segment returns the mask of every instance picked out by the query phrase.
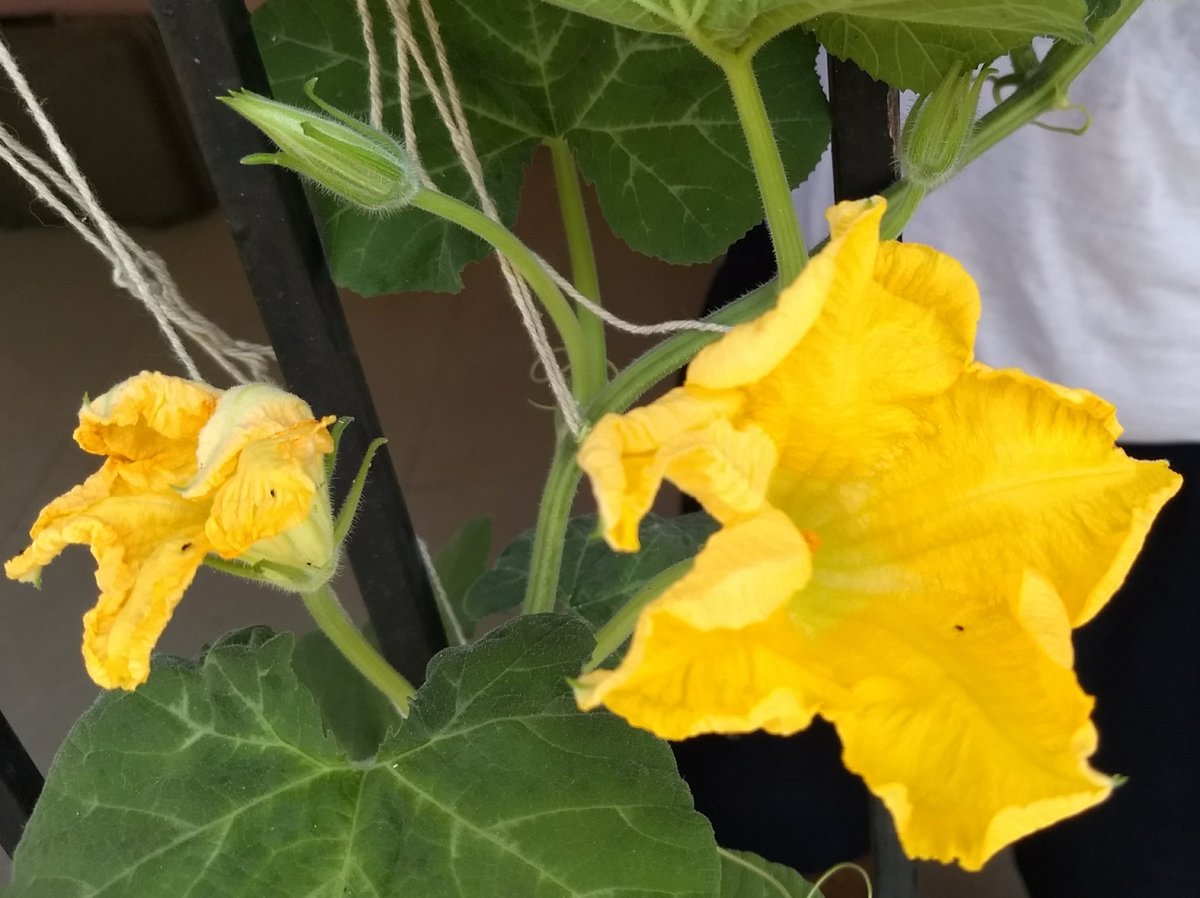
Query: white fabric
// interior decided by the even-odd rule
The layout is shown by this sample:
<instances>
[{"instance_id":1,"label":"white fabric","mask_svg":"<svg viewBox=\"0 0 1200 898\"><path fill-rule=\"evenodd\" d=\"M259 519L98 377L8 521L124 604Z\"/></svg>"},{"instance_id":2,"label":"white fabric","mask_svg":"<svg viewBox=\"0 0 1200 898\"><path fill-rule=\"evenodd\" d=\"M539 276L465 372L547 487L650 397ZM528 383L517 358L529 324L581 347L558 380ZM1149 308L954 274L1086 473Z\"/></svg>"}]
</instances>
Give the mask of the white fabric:
<instances>
[{"instance_id":1,"label":"white fabric","mask_svg":"<svg viewBox=\"0 0 1200 898\"><path fill-rule=\"evenodd\" d=\"M1059 383L1087 388L1115 403L1129 443L1200 442L1200 79L1200 0L1153 0L1140 9L1072 86L1069 100L1086 105L1094 121L1081 138L1028 126L998 145L926 200L905 231L905 240L930 244L959 259L980 284L984 305L976 351L981 360L996 366L1016 366ZM810 223L823 199L812 189L797 196L797 211ZM1071 110L1050 115L1047 120L1078 125L1082 114ZM810 183L828 185L828 173L817 173Z\"/></svg>"}]
</instances>

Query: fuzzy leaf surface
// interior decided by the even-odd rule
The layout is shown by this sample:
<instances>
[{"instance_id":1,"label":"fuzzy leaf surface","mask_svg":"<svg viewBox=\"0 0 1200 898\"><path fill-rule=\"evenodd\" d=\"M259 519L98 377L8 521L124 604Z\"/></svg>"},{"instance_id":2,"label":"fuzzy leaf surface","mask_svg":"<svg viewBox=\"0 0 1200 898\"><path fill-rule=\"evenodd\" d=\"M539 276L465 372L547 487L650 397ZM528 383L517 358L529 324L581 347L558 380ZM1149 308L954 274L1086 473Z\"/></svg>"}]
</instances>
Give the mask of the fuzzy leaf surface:
<instances>
[{"instance_id":1,"label":"fuzzy leaf surface","mask_svg":"<svg viewBox=\"0 0 1200 898\"><path fill-rule=\"evenodd\" d=\"M297 638L292 657L293 668L301 683L314 697L325 726L348 757L357 760L371 758L377 753L389 730L396 727L401 719L390 701L351 665L322 632L316 630Z\"/></svg>"},{"instance_id":2,"label":"fuzzy leaf surface","mask_svg":"<svg viewBox=\"0 0 1200 898\"><path fill-rule=\"evenodd\" d=\"M637 251L682 264L714 258L763 217L746 145L727 86L719 69L682 39L628 30L536 0L433 0L488 186L506 223L514 221L524 172L538 146L550 138L567 142L584 177L595 185L606 218L613 231ZM338 282L366 295L403 290L458 290L463 266L486 255L485 245L464 231L420 210L406 209L387 217L364 215L331 197L317 195L314 201L324 224L324 240ZM367 73L360 29L353 4L303 0L273 0L254 14L256 33L277 99L307 106L302 90L307 79L319 75L318 94L343 110L365 117ZM815 165L828 142L828 111L814 70L815 41L798 31L766 48L755 64L790 179L799 184ZM414 114L422 163L438 188L473 204L477 199L418 76L413 83ZM401 133L394 50L383 40L385 128ZM375 2L375 35L388 35L391 27L381 2ZM417 26L418 37L428 48L428 38Z\"/></svg>"},{"instance_id":3,"label":"fuzzy leaf surface","mask_svg":"<svg viewBox=\"0 0 1200 898\"><path fill-rule=\"evenodd\" d=\"M983 5L965 0L908 0L890 4L872 3L847 5L840 11L820 16L805 23L833 55L853 60L871 76L899 88L925 92L935 89L956 62L968 69L986 63L1040 35L1051 35L1077 41L1087 40L1086 18L1089 10L1084 0L1000 0Z\"/></svg>"},{"instance_id":4,"label":"fuzzy leaf surface","mask_svg":"<svg viewBox=\"0 0 1200 898\"><path fill-rule=\"evenodd\" d=\"M627 898L697 898L717 894L720 872L710 826L696 813L666 744L608 714L578 712L566 682L593 647L586 626L562 615L541 615L512 623L474 646L446 650L436 656L408 717L368 762L352 762L325 731L315 701L292 671L293 638L256 631L254 638L218 643L198 664L159 658L148 683L134 693L107 694L80 720L60 752L14 862L14 878L4 898L134 898L168 896L486 898L508 895L560 898L605 894Z\"/></svg>"},{"instance_id":5,"label":"fuzzy leaf surface","mask_svg":"<svg viewBox=\"0 0 1200 898\"><path fill-rule=\"evenodd\" d=\"M1084 39L1084 0L1004 0L982 4L974 0L549 0L555 4L623 26L650 32L692 37L725 50L733 50L767 40L793 26L828 16L843 20L847 27L866 30L855 46L882 55L886 49L876 42L886 36L902 40L895 52L904 56L905 70L911 69L923 52L937 52L953 39L968 46L982 44L985 38L952 33L963 30L1023 32L1027 39L1035 34L1050 34L1077 40ZM857 55L848 54L866 68Z\"/></svg>"},{"instance_id":6,"label":"fuzzy leaf surface","mask_svg":"<svg viewBox=\"0 0 1200 898\"><path fill-rule=\"evenodd\" d=\"M792 869L784 865L768 861L750 852L720 849L722 874L720 898L821 898L821 892Z\"/></svg>"}]
</instances>

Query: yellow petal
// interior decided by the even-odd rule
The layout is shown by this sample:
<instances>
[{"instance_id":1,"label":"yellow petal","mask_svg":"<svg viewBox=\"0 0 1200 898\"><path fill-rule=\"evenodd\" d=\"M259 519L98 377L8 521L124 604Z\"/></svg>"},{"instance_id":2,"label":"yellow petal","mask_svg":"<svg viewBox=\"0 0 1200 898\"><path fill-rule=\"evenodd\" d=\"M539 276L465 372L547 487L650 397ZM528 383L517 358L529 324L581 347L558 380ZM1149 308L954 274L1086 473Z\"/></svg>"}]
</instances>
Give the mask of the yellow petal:
<instances>
[{"instance_id":1,"label":"yellow petal","mask_svg":"<svg viewBox=\"0 0 1200 898\"><path fill-rule=\"evenodd\" d=\"M996 851L1023 836L1100 802L1110 793L1111 783L1086 763L1096 746L1096 733L1088 719L1092 704L1060 657L1052 657L1030 631L1030 621L1019 620L1010 612L1005 592L1012 584L999 579L992 593L970 596L926 590L875 596L873 602L823 586L815 579L794 610L798 620L813 622L810 651L833 676L820 711L839 729L846 766L859 774L892 811L903 846L911 856L958 863L976 870Z\"/></svg>"},{"instance_id":2,"label":"yellow petal","mask_svg":"<svg viewBox=\"0 0 1200 898\"><path fill-rule=\"evenodd\" d=\"M896 294L873 280L856 294L832 293L821 316L793 353L760 382L745 388L747 403L743 414L766 430L780 448L780 467L802 474L813 485L867 476L884 465L909 438L925 429L921 412L926 402L948 389L970 360L971 336L960 328L974 313L953 307L946 312L924 302L937 294L937 284L905 283L914 289L912 295ZM978 297L974 293L957 295L963 305L974 307ZM956 265L921 265L925 272L941 272Z\"/></svg>"},{"instance_id":3,"label":"yellow petal","mask_svg":"<svg viewBox=\"0 0 1200 898\"><path fill-rule=\"evenodd\" d=\"M37 583L42 567L50 563L67 545L59 539L59 530L48 531L61 526L64 520L88 513L101 501L111 497L129 497L148 492L172 495L179 478L169 465L165 468L159 464L160 456L154 459L134 462L125 462L109 459L83 483L50 502L40 513L30 531L31 545L19 556L7 562L5 569L8 578Z\"/></svg>"},{"instance_id":4,"label":"yellow petal","mask_svg":"<svg viewBox=\"0 0 1200 898\"><path fill-rule=\"evenodd\" d=\"M1014 380L1035 385L1040 389L1048 389L1061 399L1085 412L1102 424L1114 441L1122 435L1123 427L1117 422L1115 405L1087 390L1069 387L1036 378L1018 369L1001 369L1004 375ZM976 362L973 368L981 373L996 370Z\"/></svg>"},{"instance_id":5,"label":"yellow petal","mask_svg":"<svg viewBox=\"0 0 1200 898\"><path fill-rule=\"evenodd\" d=\"M840 224L826 248L812 258L797 279L782 290L774 308L753 320L737 326L719 340L701 350L689 366L686 383L716 391L751 385L766 377L794 351L828 303L832 293L858 294L869 281L879 243L877 230L887 203L865 201L840 204L829 212L831 222L836 218Z\"/></svg>"},{"instance_id":6,"label":"yellow petal","mask_svg":"<svg viewBox=\"0 0 1200 898\"><path fill-rule=\"evenodd\" d=\"M198 472L194 481L188 485L184 494L190 498L211 496L237 469L239 455L245 447L259 440L271 439L298 425L314 421L309 405L294 395L268 384L249 384L230 389L222 395L210 419L200 433L197 446ZM321 456L316 454L316 444L304 460L312 479L319 480L323 468ZM320 445L329 445L325 452L331 451L333 444L322 441ZM332 423L335 419L331 417L323 420L322 425Z\"/></svg>"},{"instance_id":7,"label":"yellow petal","mask_svg":"<svg viewBox=\"0 0 1200 898\"><path fill-rule=\"evenodd\" d=\"M969 598L984 593L997 578L1018 584L1027 570L1044 579L1063 601L1071 623L1077 626L1094 616L1123 581L1159 508L1178 490L1181 479L1161 462L1136 461L1114 446L1108 420L1092 404L1075 401L1051 385L1012 372L992 371L976 366L927 412L934 433L912 444L896 464L871 482L869 498L847 503L844 515L821 529L820 570L850 581L886 570Z\"/></svg>"},{"instance_id":8,"label":"yellow petal","mask_svg":"<svg viewBox=\"0 0 1200 898\"><path fill-rule=\"evenodd\" d=\"M819 490L826 483L865 476L885 462L908 436L922 429L922 404L947 389L970 361L980 302L975 284L956 261L926 247L878 242L878 226L885 204L844 204L831 211L835 238L809 264L797 281L783 292L775 309L738 328L701 352L689 368L687 383L712 389L740 388L747 400L734 422L741 428L750 420L765 430L780 449L780 468L801 473L809 488Z\"/></svg>"},{"instance_id":9,"label":"yellow petal","mask_svg":"<svg viewBox=\"0 0 1200 898\"><path fill-rule=\"evenodd\" d=\"M958 362L971 359L980 311L980 299L976 283L957 260L930 247L918 244L888 241L880 245L873 279L887 293L927 310L935 319L927 325L940 349Z\"/></svg>"},{"instance_id":10,"label":"yellow petal","mask_svg":"<svg viewBox=\"0 0 1200 898\"><path fill-rule=\"evenodd\" d=\"M632 551L638 550L638 525L651 506L666 472L667 462L663 455L663 447L682 440L695 446L690 433L703 429L716 420L729 417L741 401L736 394L676 388L650 405L633 410L624 415L605 415L590 431L579 450L578 463L591 480L606 539L615 550Z\"/></svg>"},{"instance_id":11,"label":"yellow petal","mask_svg":"<svg viewBox=\"0 0 1200 898\"><path fill-rule=\"evenodd\" d=\"M741 430L736 430L727 418L718 418L703 428L681 434L664 445L659 455L665 477L701 503L709 514L722 523L731 523L753 515L761 508L776 464L777 452L775 445L761 429L752 424Z\"/></svg>"},{"instance_id":12,"label":"yellow petal","mask_svg":"<svg viewBox=\"0 0 1200 898\"><path fill-rule=\"evenodd\" d=\"M708 542L688 574L647 607L639 619L629 651L616 671L594 671L577 682L577 699L584 710L603 704L630 722L671 740L709 732L745 732L760 728L775 733L794 733L810 724L815 708L811 701L802 640L788 621L787 602L808 578L812 559L806 540L779 511L768 509L748 521L721 529Z\"/></svg>"},{"instance_id":13,"label":"yellow petal","mask_svg":"<svg viewBox=\"0 0 1200 898\"><path fill-rule=\"evenodd\" d=\"M205 384L151 372L144 372L119 384L100 397L84 405L79 414L80 422L74 436L79 445L88 452L128 460L149 459L165 453L193 457L198 434L213 413L220 391Z\"/></svg>"},{"instance_id":14,"label":"yellow petal","mask_svg":"<svg viewBox=\"0 0 1200 898\"><path fill-rule=\"evenodd\" d=\"M256 440L244 445L234 459L236 467L229 477L217 487L213 497L212 514L206 525L206 534L217 552L227 559L242 555L256 544L275 537L299 525L316 511L323 520L328 520L327 505L322 492L323 474L317 481L313 479L314 458L319 470L322 457L334 448L326 426L332 420L316 421L311 419L297 424L270 438ZM271 558L277 562L325 567L333 552L332 525L329 521L324 540L318 540L304 558Z\"/></svg>"},{"instance_id":15,"label":"yellow petal","mask_svg":"<svg viewBox=\"0 0 1200 898\"><path fill-rule=\"evenodd\" d=\"M88 544L98 564L96 579L102 593L96 607L85 615L83 653L89 674L101 687L132 689L148 677L150 652L209 549L203 530L208 505L188 502L169 487L158 493L143 493L133 490L121 476L129 466L110 462L84 484L46 508L34 530L32 546L5 566L8 576L30 580L69 544Z\"/></svg>"},{"instance_id":16,"label":"yellow petal","mask_svg":"<svg viewBox=\"0 0 1200 898\"><path fill-rule=\"evenodd\" d=\"M162 496L160 510L152 512L145 507L151 500L140 500L138 509L130 515L131 523L81 519L71 529L76 541L89 541L98 563L96 579L102 591L97 607L85 614L83 651L86 667L94 682L105 688L133 689L149 676L151 653L209 549L195 508L182 500L172 501Z\"/></svg>"}]
</instances>

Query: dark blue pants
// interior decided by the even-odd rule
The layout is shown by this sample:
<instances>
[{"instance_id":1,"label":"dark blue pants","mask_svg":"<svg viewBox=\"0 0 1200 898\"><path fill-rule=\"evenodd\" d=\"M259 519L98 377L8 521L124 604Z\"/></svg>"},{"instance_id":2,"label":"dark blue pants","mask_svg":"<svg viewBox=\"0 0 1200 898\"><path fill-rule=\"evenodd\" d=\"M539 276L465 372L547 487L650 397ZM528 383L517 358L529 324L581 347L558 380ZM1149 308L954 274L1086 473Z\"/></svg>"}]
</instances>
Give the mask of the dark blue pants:
<instances>
[{"instance_id":1,"label":"dark blue pants","mask_svg":"<svg viewBox=\"0 0 1200 898\"><path fill-rule=\"evenodd\" d=\"M1167 458L1184 479L1182 491L1166 505L1125 585L1097 617L1076 633L1077 671L1084 689L1097 698L1094 716L1101 738L1093 766L1129 778L1105 804L1022 841L1015 852L1032 897L1140 895L1184 896L1200 894L1195 858L1200 850L1200 445L1126 445L1126 451L1138 458Z\"/></svg>"}]
</instances>

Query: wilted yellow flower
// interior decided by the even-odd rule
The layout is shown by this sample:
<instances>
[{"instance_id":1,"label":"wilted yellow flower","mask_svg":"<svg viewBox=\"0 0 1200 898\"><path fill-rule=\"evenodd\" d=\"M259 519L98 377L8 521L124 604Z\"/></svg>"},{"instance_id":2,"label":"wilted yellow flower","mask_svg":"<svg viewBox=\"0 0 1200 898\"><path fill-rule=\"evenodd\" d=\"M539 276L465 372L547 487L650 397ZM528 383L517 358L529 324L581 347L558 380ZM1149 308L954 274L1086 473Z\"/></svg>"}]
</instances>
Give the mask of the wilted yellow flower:
<instances>
[{"instance_id":1,"label":"wilted yellow flower","mask_svg":"<svg viewBox=\"0 0 1200 898\"><path fill-rule=\"evenodd\" d=\"M99 603L84 616L83 654L89 674L101 687L132 689L148 678L150 654L184 592L208 553L252 563L265 560L327 577L334 565L335 545L322 457L334 448L327 428L334 418L315 420L307 403L275 387L255 384L222 392L204 384L153 373L141 373L81 407L75 439L87 452L107 457L100 469L82 484L47 505L31 529L31 546L4 566L9 578L38 583L43 569L69 544L89 544L98 566Z\"/></svg>"},{"instance_id":2,"label":"wilted yellow flower","mask_svg":"<svg viewBox=\"0 0 1200 898\"><path fill-rule=\"evenodd\" d=\"M878 241L883 201L841 204L830 211L832 240L766 315L734 330L696 356L683 386L646 407L600 420L580 450L579 461L592 479L607 539L616 549L637 550L637 526L665 477L696 497L723 526L706 544L689 573L644 609L620 667L585 675L576 690L582 708L604 705L636 725L673 740L707 732L797 732L819 714L834 723L844 744L844 760L890 808L907 853L977 868L1003 845L1103 800L1113 783L1087 764L1096 746L1091 706L1072 672L1071 628L1090 620L1122 582L1155 515L1181 481L1165 464L1134 461L1113 445L1120 431L1110 405L1094 395L977 363L971 357L979 303L975 284L955 261L926 247Z\"/></svg>"}]
</instances>

